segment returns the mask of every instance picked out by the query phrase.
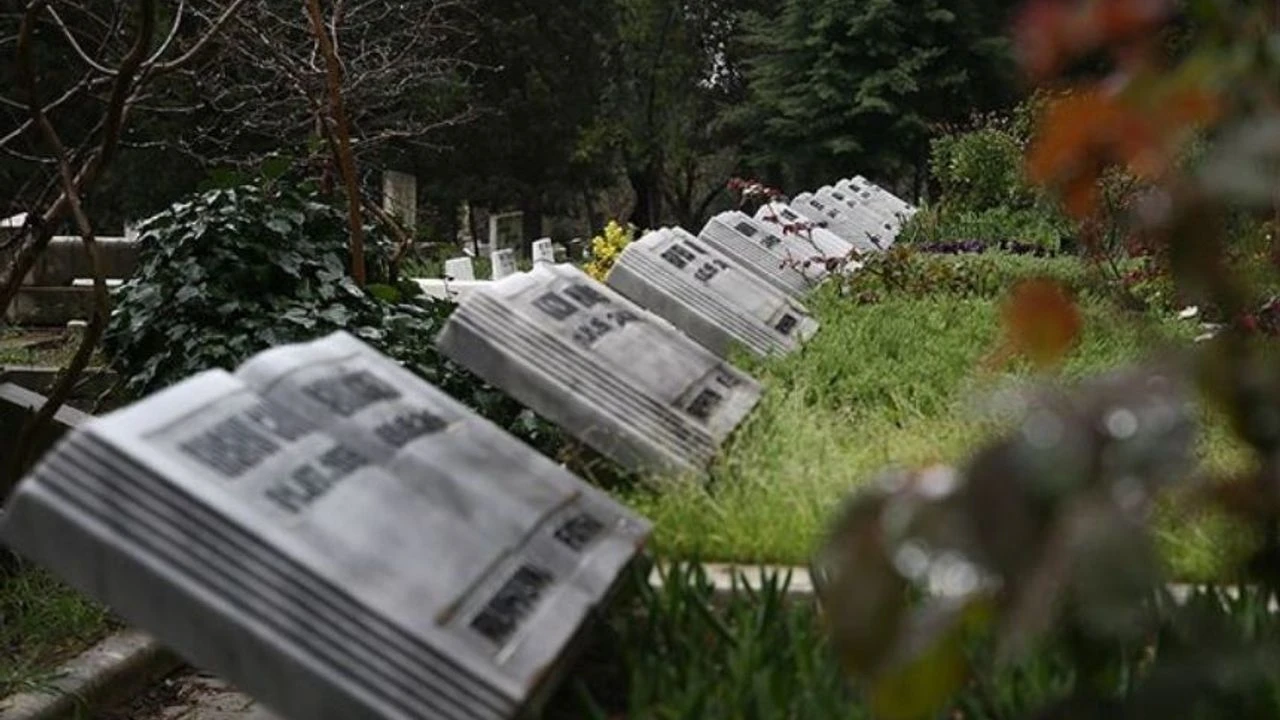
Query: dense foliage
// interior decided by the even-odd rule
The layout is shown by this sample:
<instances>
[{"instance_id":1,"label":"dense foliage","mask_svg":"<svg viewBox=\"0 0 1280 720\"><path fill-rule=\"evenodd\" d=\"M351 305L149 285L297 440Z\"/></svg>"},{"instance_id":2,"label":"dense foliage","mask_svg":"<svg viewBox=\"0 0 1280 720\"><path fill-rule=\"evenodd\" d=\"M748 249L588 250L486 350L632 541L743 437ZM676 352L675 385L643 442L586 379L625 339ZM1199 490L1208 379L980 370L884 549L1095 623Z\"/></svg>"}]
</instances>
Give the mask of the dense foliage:
<instances>
[{"instance_id":1,"label":"dense foliage","mask_svg":"<svg viewBox=\"0 0 1280 720\"><path fill-rule=\"evenodd\" d=\"M347 276L345 219L341 211L316 199L306 188L279 183L262 183L209 191L192 197L149 219L142 227L140 265L133 277L118 290L104 345L113 365L124 377L128 393L137 397L209 368L232 369L256 352L276 345L316 338L337 330L347 330L487 416L551 451L559 443L553 432L505 396L442 357L434 348L434 338L453 307L448 302L418 298L409 302L413 287L375 284L363 291ZM370 255L384 258L385 240L371 227Z\"/></svg>"}]
</instances>

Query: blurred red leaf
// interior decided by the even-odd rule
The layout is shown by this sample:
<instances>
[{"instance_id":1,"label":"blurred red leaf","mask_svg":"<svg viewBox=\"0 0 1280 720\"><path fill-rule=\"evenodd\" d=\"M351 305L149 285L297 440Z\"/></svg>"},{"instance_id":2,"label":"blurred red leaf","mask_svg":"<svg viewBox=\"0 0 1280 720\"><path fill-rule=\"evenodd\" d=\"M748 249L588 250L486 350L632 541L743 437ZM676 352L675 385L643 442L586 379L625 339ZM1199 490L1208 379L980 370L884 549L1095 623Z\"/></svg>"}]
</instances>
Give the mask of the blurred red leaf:
<instances>
[{"instance_id":1,"label":"blurred red leaf","mask_svg":"<svg viewBox=\"0 0 1280 720\"><path fill-rule=\"evenodd\" d=\"M1025 355L1038 366L1045 367L1059 362L1079 338L1082 322L1077 306L1060 285L1051 280L1034 279L1021 282L1014 287L1003 311L1003 318L1009 341L1015 351Z\"/></svg>"},{"instance_id":2,"label":"blurred red leaf","mask_svg":"<svg viewBox=\"0 0 1280 720\"><path fill-rule=\"evenodd\" d=\"M1122 50L1124 45L1134 41L1144 44L1151 32L1169 17L1172 5L1169 0L1033 0L1025 4L1014 25L1015 47L1022 66L1031 79L1038 81L1054 76L1074 60L1099 48L1110 45Z\"/></svg>"}]
</instances>

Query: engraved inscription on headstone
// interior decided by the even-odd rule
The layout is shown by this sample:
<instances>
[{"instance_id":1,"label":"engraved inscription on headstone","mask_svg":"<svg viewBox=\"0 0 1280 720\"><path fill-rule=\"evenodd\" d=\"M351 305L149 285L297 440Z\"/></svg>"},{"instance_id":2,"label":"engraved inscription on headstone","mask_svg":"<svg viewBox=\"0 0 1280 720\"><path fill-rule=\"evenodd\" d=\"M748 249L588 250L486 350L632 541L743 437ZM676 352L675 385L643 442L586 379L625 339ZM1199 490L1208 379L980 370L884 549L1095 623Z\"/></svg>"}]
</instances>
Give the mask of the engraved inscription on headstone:
<instances>
[{"instance_id":1,"label":"engraved inscription on headstone","mask_svg":"<svg viewBox=\"0 0 1280 720\"><path fill-rule=\"evenodd\" d=\"M626 247L606 278L609 286L660 316L721 357L727 358L736 346L759 355L782 354L795 350L818 330L818 325L803 306L761 280L728 257L679 228L654 231Z\"/></svg>"},{"instance_id":2,"label":"engraved inscription on headstone","mask_svg":"<svg viewBox=\"0 0 1280 720\"><path fill-rule=\"evenodd\" d=\"M532 244L532 260L534 264L555 263L555 249L551 238L544 238L536 241Z\"/></svg>"},{"instance_id":3,"label":"engraved inscription on headstone","mask_svg":"<svg viewBox=\"0 0 1280 720\"><path fill-rule=\"evenodd\" d=\"M862 197L861 193L856 192L842 183L833 188L828 186L823 188L818 192L820 196L847 207L857 215L861 215L873 218L875 223L886 229L895 239L904 219L901 215L896 215L886 207L879 203Z\"/></svg>"},{"instance_id":4,"label":"engraved inscription on headstone","mask_svg":"<svg viewBox=\"0 0 1280 720\"><path fill-rule=\"evenodd\" d=\"M221 675L285 717L509 719L525 711L559 674L594 607L605 601L651 530L646 521L348 334L337 333L316 342L266 351L236 372L208 371L73 431L20 485L0 525L2 539L182 654L187 660Z\"/></svg>"},{"instance_id":5,"label":"engraved inscription on headstone","mask_svg":"<svg viewBox=\"0 0 1280 720\"><path fill-rule=\"evenodd\" d=\"M500 280L518 272L515 256L515 251L509 248L494 251L491 256L492 280Z\"/></svg>"},{"instance_id":6,"label":"engraved inscription on headstone","mask_svg":"<svg viewBox=\"0 0 1280 720\"><path fill-rule=\"evenodd\" d=\"M817 249L828 258L845 258L855 251L854 245L826 228L817 226L807 218L800 215L788 205L778 202L773 202L761 206L757 211L755 219L766 227L772 227L785 236L794 236Z\"/></svg>"},{"instance_id":7,"label":"engraved inscription on headstone","mask_svg":"<svg viewBox=\"0 0 1280 720\"><path fill-rule=\"evenodd\" d=\"M919 211L916 207L860 175L837 183L837 187L843 185L847 188L857 192L860 198L870 201L874 204L882 207L893 215L909 218Z\"/></svg>"},{"instance_id":8,"label":"engraved inscription on headstone","mask_svg":"<svg viewBox=\"0 0 1280 720\"><path fill-rule=\"evenodd\" d=\"M637 471L702 475L720 445L760 398L759 384L677 331L673 326L569 265L542 265L474 292L460 304L442 331L438 344L445 354L624 467Z\"/></svg>"},{"instance_id":9,"label":"engraved inscription on headstone","mask_svg":"<svg viewBox=\"0 0 1280 720\"><path fill-rule=\"evenodd\" d=\"M800 193L791 202L790 207L810 221L825 223L827 228L852 244L860 253L875 252L881 249L876 233L876 227L871 223L853 219L839 208L836 203L822 200L809 193Z\"/></svg>"},{"instance_id":10,"label":"engraved inscription on headstone","mask_svg":"<svg viewBox=\"0 0 1280 720\"><path fill-rule=\"evenodd\" d=\"M409 232L416 230L417 204L417 187L416 176L406 173L388 170L383 172L383 209L398 219Z\"/></svg>"},{"instance_id":11,"label":"engraved inscription on headstone","mask_svg":"<svg viewBox=\"0 0 1280 720\"><path fill-rule=\"evenodd\" d=\"M467 257L451 258L445 262L444 269L444 274L447 279L463 281L471 281L475 280L474 267L471 258Z\"/></svg>"},{"instance_id":12,"label":"engraved inscription on headstone","mask_svg":"<svg viewBox=\"0 0 1280 720\"><path fill-rule=\"evenodd\" d=\"M698 238L727 255L777 289L797 299L804 295L827 274L824 254L794 233L782 233L778 227L758 222L745 214L737 211L729 211L710 218Z\"/></svg>"},{"instance_id":13,"label":"engraved inscription on headstone","mask_svg":"<svg viewBox=\"0 0 1280 720\"><path fill-rule=\"evenodd\" d=\"M901 227L901 219L885 215L864 204L859 203L856 196L848 195L837 189L829 186L824 186L814 194L816 199L841 213L850 221L859 226L867 233L874 237L880 247L887 248L893 244Z\"/></svg>"}]
</instances>

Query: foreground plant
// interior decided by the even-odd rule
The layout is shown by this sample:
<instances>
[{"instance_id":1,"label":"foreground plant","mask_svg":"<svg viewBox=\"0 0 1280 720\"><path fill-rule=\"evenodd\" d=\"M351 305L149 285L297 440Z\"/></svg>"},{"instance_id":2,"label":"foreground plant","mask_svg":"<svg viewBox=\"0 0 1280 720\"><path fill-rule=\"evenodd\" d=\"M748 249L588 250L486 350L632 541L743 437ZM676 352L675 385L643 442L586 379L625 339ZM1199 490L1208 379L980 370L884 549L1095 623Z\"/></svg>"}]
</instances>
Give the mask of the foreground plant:
<instances>
[{"instance_id":1,"label":"foreground plant","mask_svg":"<svg viewBox=\"0 0 1280 720\"><path fill-rule=\"evenodd\" d=\"M925 718L937 713L959 689L996 672L964 651L972 636L992 638L1001 661L1016 661L1049 647L1065 656L1070 680L1039 705L1044 717L1263 717L1277 714L1276 635L1224 629L1205 617L1201 606L1172 598L1147 525L1158 496L1193 473L1194 402L1216 406L1231 419L1236 436L1252 450L1253 467L1240 477L1210 478L1185 492L1197 511L1223 510L1256 531L1257 545L1247 566L1236 569L1242 594L1264 609L1280 592L1280 372L1246 322L1236 322L1194 351L1064 391L1048 389L1012 400L1019 419L1012 434L979 451L963 467L892 473L848 503L814 562L827 619L845 667L866 683L873 706L882 717ZM1122 172L1148 189L1120 207L1128 229L1164 256L1178 296L1216 308L1227 318L1245 317L1262 299L1247 277L1230 270L1225 218L1231 207L1269 213L1275 207L1280 139L1275 17L1267 4L1040 0L1028 4L1018 26L1018 47L1030 78L1044 84L1101 55L1112 62L1103 77L1062 85L1044 110L1029 156L1030 175L1060 196L1067 211L1079 221L1085 247L1112 240L1097 235L1118 207L1108 199L1107 179ZM1048 368L1071 344L1079 325L1068 298L1046 281L1022 287L1005 318L1009 348ZM1188 50L1174 58L1164 53L1163 33L1179 20L1199 31ZM1196 134L1209 131L1217 137L1194 175L1177 162Z\"/></svg>"}]
</instances>

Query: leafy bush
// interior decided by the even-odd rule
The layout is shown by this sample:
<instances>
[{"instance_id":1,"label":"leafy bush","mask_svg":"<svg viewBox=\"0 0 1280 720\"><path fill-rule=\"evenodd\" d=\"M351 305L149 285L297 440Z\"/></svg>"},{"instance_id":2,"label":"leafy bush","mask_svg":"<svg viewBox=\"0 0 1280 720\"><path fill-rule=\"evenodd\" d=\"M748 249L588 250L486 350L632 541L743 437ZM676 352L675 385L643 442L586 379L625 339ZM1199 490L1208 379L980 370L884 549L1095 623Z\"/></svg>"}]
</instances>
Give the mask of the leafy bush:
<instances>
[{"instance_id":1,"label":"leafy bush","mask_svg":"<svg viewBox=\"0 0 1280 720\"><path fill-rule=\"evenodd\" d=\"M1064 239L1072 237L1073 230L1066 218L1059 213L1042 205L1019 208L1000 206L977 210L954 204L946 204L923 208L905 223L898 238L899 242L917 245L943 245L953 243L962 243L992 248L1009 245L1024 245L1042 249L1047 252L1056 252L1062 247Z\"/></svg>"},{"instance_id":2,"label":"leafy bush","mask_svg":"<svg viewBox=\"0 0 1280 720\"><path fill-rule=\"evenodd\" d=\"M930 169L944 197L951 203L976 210L1005 207L1024 207L1035 202L1035 193L1027 181L1023 171L1023 144L1005 126L1005 122L997 121L991 125L967 132L945 135L934 140L931 146Z\"/></svg>"},{"instance_id":3,"label":"leafy bush","mask_svg":"<svg viewBox=\"0 0 1280 720\"><path fill-rule=\"evenodd\" d=\"M635 229L629 226L625 228L615 220L611 220L606 226L602 234L593 238L591 248L591 256L584 269L588 274L603 283L614 263L625 248L634 239Z\"/></svg>"},{"instance_id":4,"label":"leafy bush","mask_svg":"<svg viewBox=\"0 0 1280 720\"><path fill-rule=\"evenodd\" d=\"M253 354L275 345L312 339L340 329L351 332L493 420L549 451L558 445L558 435L505 396L439 355L433 340L454 306L444 301L422 299L406 302L416 291L415 286L371 285L365 292L347 274L348 251L345 218L340 210L317 200L302 187L263 183L209 191L177 204L142 224L140 260L135 275L118 290L103 346L135 398L209 368L232 369ZM387 240L372 226L367 231L371 275L386 266L378 263Z\"/></svg>"},{"instance_id":5,"label":"leafy bush","mask_svg":"<svg viewBox=\"0 0 1280 720\"><path fill-rule=\"evenodd\" d=\"M936 254L922 251L910 245L896 245L888 251L864 258L864 268L847 278L845 292L864 302L875 302L887 296L918 298L941 296L959 298L998 298L1019 281L1036 277L1052 277L1076 295L1099 293L1106 288L1098 276L1073 258L1036 257L1032 254L1017 255L991 251L960 254Z\"/></svg>"}]
</instances>

